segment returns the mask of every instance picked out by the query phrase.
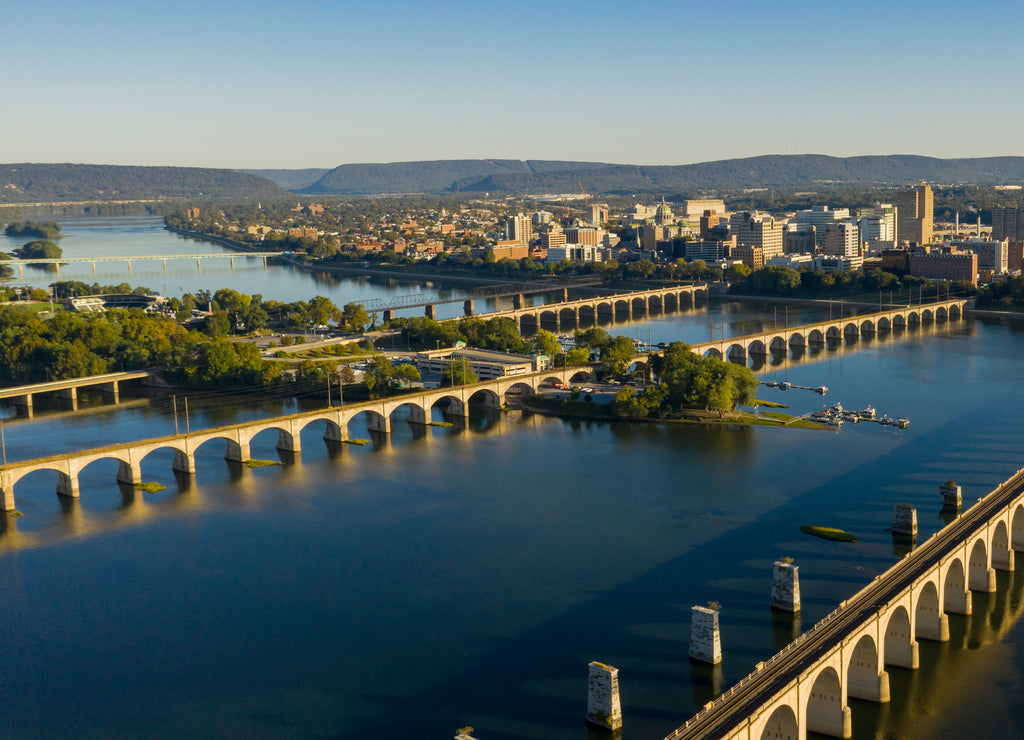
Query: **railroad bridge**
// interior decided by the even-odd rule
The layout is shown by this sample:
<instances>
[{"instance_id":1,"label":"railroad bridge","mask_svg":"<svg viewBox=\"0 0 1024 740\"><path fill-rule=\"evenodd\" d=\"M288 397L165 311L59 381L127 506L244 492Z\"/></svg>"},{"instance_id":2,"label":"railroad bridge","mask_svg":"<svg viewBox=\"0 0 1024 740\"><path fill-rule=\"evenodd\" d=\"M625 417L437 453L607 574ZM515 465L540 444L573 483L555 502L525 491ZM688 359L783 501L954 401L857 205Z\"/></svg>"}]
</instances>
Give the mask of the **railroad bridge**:
<instances>
[{"instance_id":1,"label":"railroad bridge","mask_svg":"<svg viewBox=\"0 0 1024 740\"><path fill-rule=\"evenodd\" d=\"M192 432L19 462L12 462L0 467L0 493L5 510L15 510L15 485L24 477L37 471L48 470L57 472L57 494L79 497L79 475L87 466L99 460L112 459L119 463L117 481L133 485L142 483L142 465L146 457L159 450L169 449L174 451L173 469L182 473L195 474L195 452L209 441L220 440L226 445L225 459L237 462L250 461L250 443L259 433L271 430L278 432L276 449L293 453L300 453L300 435L307 426L324 424L323 440L338 443L349 440L349 425L358 416L365 415L368 429L373 432L390 433L393 421L399 412L411 424L427 425L435 406L450 415L466 417L470 406L501 408L508 393L527 395L535 394L542 384L557 382L569 384L593 377L592 366L577 366L506 377L460 386L434 389L376 400L327 408Z\"/></svg>"},{"instance_id":2,"label":"railroad bridge","mask_svg":"<svg viewBox=\"0 0 1024 740\"><path fill-rule=\"evenodd\" d=\"M996 590L995 570L1013 571L1016 551L1024 551L1024 471L1020 471L904 558L765 663L668 736L665 740L712 739L732 740L805 739L809 731L849 739L852 729L851 697L881 703L890 701L888 666L917 670L919 640L949 641L948 614L972 614L972 591L991 592Z\"/></svg>"},{"instance_id":3,"label":"railroad bridge","mask_svg":"<svg viewBox=\"0 0 1024 740\"><path fill-rule=\"evenodd\" d=\"M823 346L935 322L961 319L970 299L951 299L917 306L891 307L881 311L791 327L778 327L762 332L690 345L692 351L703 356L712 356L745 365L753 356L762 357L772 354L785 355L791 350L805 350L809 346ZM633 362L643 362L646 355L637 355ZM650 354L660 354L659 350Z\"/></svg>"},{"instance_id":4,"label":"railroad bridge","mask_svg":"<svg viewBox=\"0 0 1024 740\"><path fill-rule=\"evenodd\" d=\"M519 331L535 331L543 326L553 327L557 331L562 331L563 325L575 327L583 320L597 325L600 321L630 320L635 317L680 310L695 305L698 300L706 301L708 297L707 283L658 289L638 291L608 296L589 298L537 306L525 306L522 295L514 296L514 308L485 314L488 319L506 317L514 319ZM467 301L466 314L472 315L471 301Z\"/></svg>"}]
</instances>

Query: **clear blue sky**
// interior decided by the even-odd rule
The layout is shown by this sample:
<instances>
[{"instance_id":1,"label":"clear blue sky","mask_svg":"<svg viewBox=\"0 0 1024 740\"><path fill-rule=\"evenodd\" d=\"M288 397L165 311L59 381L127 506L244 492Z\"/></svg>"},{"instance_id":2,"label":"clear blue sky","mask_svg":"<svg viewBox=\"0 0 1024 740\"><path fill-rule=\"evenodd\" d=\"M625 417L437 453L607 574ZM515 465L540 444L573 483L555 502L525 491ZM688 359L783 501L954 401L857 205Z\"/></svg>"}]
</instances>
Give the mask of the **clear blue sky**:
<instances>
[{"instance_id":1,"label":"clear blue sky","mask_svg":"<svg viewBox=\"0 0 1024 740\"><path fill-rule=\"evenodd\" d=\"M75 3L36 0L4 4L4 40L0 47L0 162L75 162L256 168L332 167L342 163L454 158L572 159L649 164L676 164L770 153L881 154L907 153L937 156L1024 155L1024 97L1019 42L1024 6L1019 0L824 2L820 0L644 1L413 2L409 0L254 2L214 0L152 4L109 0Z\"/></svg>"}]
</instances>

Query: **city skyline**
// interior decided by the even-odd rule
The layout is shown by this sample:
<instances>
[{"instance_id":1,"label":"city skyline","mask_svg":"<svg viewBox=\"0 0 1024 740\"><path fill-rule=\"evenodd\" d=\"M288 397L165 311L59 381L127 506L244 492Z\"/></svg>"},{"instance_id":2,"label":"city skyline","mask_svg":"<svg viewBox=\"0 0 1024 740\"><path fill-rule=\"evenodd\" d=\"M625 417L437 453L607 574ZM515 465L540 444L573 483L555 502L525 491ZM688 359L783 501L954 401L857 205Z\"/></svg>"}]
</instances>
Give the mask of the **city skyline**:
<instances>
[{"instance_id":1,"label":"city skyline","mask_svg":"<svg viewBox=\"0 0 1024 740\"><path fill-rule=\"evenodd\" d=\"M8 74L2 89L9 113L0 125L0 161L270 168L329 168L346 163L490 158L579 160L648 165L689 163L770 154L812 153L833 155L910 154L940 157L1023 155L1015 122L1024 108L1005 71L1015 66L1013 30L1024 20L1024 9L981 0L965 24L962 6L947 2L865 3L855 15L801 0L788 2L768 13L749 0L722 9L657 1L632 4L566 2L554 7L532 2L506 8L461 0L439 7L401 0L365 5L271 4L214 0L145 10L117 1L74 8L50 1L8 9L9 36L0 57ZM984 39L986 54L971 51Z\"/></svg>"}]
</instances>

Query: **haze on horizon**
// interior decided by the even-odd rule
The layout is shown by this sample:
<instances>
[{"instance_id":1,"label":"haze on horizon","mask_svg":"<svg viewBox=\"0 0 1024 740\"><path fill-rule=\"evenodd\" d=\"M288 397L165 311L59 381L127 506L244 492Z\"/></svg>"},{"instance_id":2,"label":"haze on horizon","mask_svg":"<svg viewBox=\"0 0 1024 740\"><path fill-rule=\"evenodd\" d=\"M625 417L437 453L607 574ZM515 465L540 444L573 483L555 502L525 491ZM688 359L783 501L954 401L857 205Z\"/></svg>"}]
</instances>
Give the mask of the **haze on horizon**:
<instances>
[{"instance_id":1,"label":"haze on horizon","mask_svg":"<svg viewBox=\"0 0 1024 740\"><path fill-rule=\"evenodd\" d=\"M0 122L0 162L60 162L248 168L330 168L343 163L486 158L581 160L637 164L679 164L766 154L818 153L839 156L894 154L961 157L1024 155L1018 121L1024 116L1016 35L1024 20L1024 5L979 0L968 7L948 0L861 3L854 11L815 0L787 0L768 9L754 0L738 0L725 8L706 3L655 0L542 3L530 0L512 6L456 0L443 4L396 0L372 3L254 2L215 0L147 7L116 0L83 5L42 0L5 8L7 33L0 51L6 116Z\"/></svg>"}]
</instances>

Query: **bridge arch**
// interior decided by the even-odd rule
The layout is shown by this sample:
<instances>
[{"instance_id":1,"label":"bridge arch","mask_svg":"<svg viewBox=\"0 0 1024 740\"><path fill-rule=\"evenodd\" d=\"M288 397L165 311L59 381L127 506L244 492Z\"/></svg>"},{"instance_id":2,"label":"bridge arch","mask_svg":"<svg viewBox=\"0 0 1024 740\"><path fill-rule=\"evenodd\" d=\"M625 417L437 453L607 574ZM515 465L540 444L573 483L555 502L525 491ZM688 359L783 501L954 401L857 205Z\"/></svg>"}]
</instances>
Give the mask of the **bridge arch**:
<instances>
[{"instance_id":1,"label":"bridge arch","mask_svg":"<svg viewBox=\"0 0 1024 740\"><path fill-rule=\"evenodd\" d=\"M578 313L576 308L572 307L564 307L558 310L558 319L561 325L575 325L578 321Z\"/></svg>"},{"instance_id":2,"label":"bridge arch","mask_svg":"<svg viewBox=\"0 0 1024 740\"><path fill-rule=\"evenodd\" d=\"M757 339L750 342L747 347L747 351L748 355L758 355L762 356L767 354L767 349L766 344L762 341Z\"/></svg>"},{"instance_id":3,"label":"bridge arch","mask_svg":"<svg viewBox=\"0 0 1024 740\"><path fill-rule=\"evenodd\" d=\"M944 321L948 319L949 315L948 309L944 306L939 306L935 311L935 317L937 321Z\"/></svg>"},{"instance_id":4,"label":"bridge arch","mask_svg":"<svg viewBox=\"0 0 1024 740\"><path fill-rule=\"evenodd\" d=\"M726 354L729 361L737 364L741 364L745 365L748 357L746 349L743 345L737 343L729 346Z\"/></svg>"},{"instance_id":5,"label":"bridge arch","mask_svg":"<svg viewBox=\"0 0 1024 740\"><path fill-rule=\"evenodd\" d=\"M648 313L648 307L647 300L643 297L634 297L631 301L632 310L635 314L639 312L645 315Z\"/></svg>"},{"instance_id":6,"label":"bridge arch","mask_svg":"<svg viewBox=\"0 0 1024 740\"><path fill-rule=\"evenodd\" d=\"M621 299L613 301L613 319L623 316L627 317L631 315L631 301Z\"/></svg>"},{"instance_id":7,"label":"bridge arch","mask_svg":"<svg viewBox=\"0 0 1024 740\"><path fill-rule=\"evenodd\" d=\"M438 408L444 413L460 416L465 416L466 412L464 404L460 397L450 394L446 394L435 398L430 403L430 410Z\"/></svg>"},{"instance_id":8,"label":"bridge arch","mask_svg":"<svg viewBox=\"0 0 1024 740\"><path fill-rule=\"evenodd\" d=\"M845 339L854 339L858 337L860 332L860 328L856 322L849 322L844 325L843 332Z\"/></svg>"},{"instance_id":9,"label":"bridge arch","mask_svg":"<svg viewBox=\"0 0 1024 740\"><path fill-rule=\"evenodd\" d=\"M907 609L901 605L893 610L886 624L883 655L885 664L894 666L914 669L918 668L917 644L914 639L911 621Z\"/></svg>"},{"instance_id":10,"label":"bridge arch","mask_svg":"<svg viewBox=\"0 0 1024 740\"><path fill-rule=\"evenodd\" d=\"M842 330L840 329L839 325L832 325L827 327L825 334L826 341L831 342L841 342L843 338Z\"/></svg>"},{"instance_id":11,"label":"bridge arch","mask_svg":"<svg viewBox=\"0 0 1024 740\"><path fill-rule=\"evenodd\" d=\"M942 641L948 639L948 621L943 610L940 605L938 589L934 581L928 580L919 591L915 608L915 638Z\"/></svg>"},{"instance_id":12,"label":"bridge arch","mask_svg":"<svg viewBox=\"0 0 1024 740\"><path fill-rule=\"evenodd\" d=\"M193 448L193 456L209 443L219 440L226 444L224 459L231 461L243 462L249 458L248 440L242 442L226 434L219 434L215 433L207 437L203 438L201 442Z\"/></svg>"},{"instance_id":13,"label":"bridge arch","mask_svg":"<svg viewBox=\"0 0 1024 740\"><path fill-rule=\"evenodd\" d=\"M1014 509L1012 514L1011 531L1012 538L1011 542L1013 550L1024 550L1024 504L1018 504Z\"/></svg>"},{"instance_id":14,"label":"bridge arch","mask_svg":"<svg viewBox=\"0 0 1024 740\"><path fill-rule=\"evenodd\" d=\"M825 343L825 334L820 329L816 328L810 331L807 336L807 340L809 344L822 345Z\"/></svg>"},{"instance_id":15,"label":"bridge arch","mask_svg":"<svg viewBox=\"0 0 1024 740\"><path fill-rule=\"evenodd\" d=\"M544 324L551 325L557 325L559 316L559 312L556 310L549 310L551 309L537 312L538 326L543 326Z\"/></svg>"},{"instance_id":16,"label":"bridge arch","mask_svg":"<svg viewBox=\"0 0 1024 740\"><path fill-rule=\"evenodd\" d=\"M962 560L958 557L954 557L947 566L943 579L943 610L949 612L967 615L971 614L971 599L967 584L966 573Z\"/></svg>"},{"instance_id":17,"label":"bridge arch","mask_svg":"<svg viewBox=\"0 0 1024 740\"><path fill-rule=\"evenodd\" d=\"M801 332L794 332L789 339L789 347L806 347L808 340L806 336Z\"/></svg>"},{"instance_id":18,"label":"bridge arch","mask_svg":"<svg viewBox=\"0 0 1024 740\"><path fill-rule=\"evenodd\" d=\"M598 322L598 309L596 304L592 303L588 303L580 306L577 312L577 321L581 323L592 323L596 325Z\"/></svg>"},{"instance_id":19,"label":"bridge arch","mask_svg":"<svg viewBox=\"0 0 1024 740\"><path fill-rule=\"evenodd\" d=\"M905 329L908 323L905 313L897 313L892 320L892 325L894 329Z\"/></svg>"},{"instance_id":20,"label":"bridge arch","mask_svg":"<svg viewBox=\"0 0 1024 740\"><path fill-rule=\"evenodd\" d=\"M489 389L478 389L467 400L467 405L474 406L479 406L487 408L501 408L502 404L502 400L497 393Z\"/></svg>"},{"instance_id":21,"label":"bridge arch","mask_svg":"<svg viewBox=\"0 0 1024 740\"><path fill-rule=\"evenodd\" d=\"M55 490L57 494L67 497L76 497L78 493L78 476L56 467L44 465L22 470L16 472L12 471L9 483L12 489L30 477L38 478L48 473L56 474L56 481ZM22 484L22 491L29 484Z\"/></svg>"},{"instance_id":22,"label":"bridge arch","mask_svg":"<svg viewBox=\"0 0 1024 740\"><path fill-rule=\"evenodd\" d=\"M650 314L659 313L664 313L664 301L661 294L653 294L648 297L647 304L647 309Z\"/></svg>"},{"instance_id":23,"label":"bridge arch","mask_svg":"<svg viewBox=\"0 0 1024 740\"><path fill-rule=\"evenodd\" d=\"M664 294L662 299L664 311L680 311L680 305L681 295L673 291L669 291Z\"/></svg>"},{"instance_id":24,"label":"bridge arch","mask_svg":"<svg viewBox=\"0 0 1024 740\"><path fill-rule=\"evenodd\" d=\"M850 655L847 670L847 696L873 701L878 701L882 699L880 688L881 678L877 645L873 637L866 633L859 639Z\"/></svg>"},{"instance_id":25,"label":"bridge arch","mask_svg":"<svg viewBox=\"0 0 1024 740\"><path fill-rule=\"evenodd\" d=\"M704 358L713 357L720 360L724 360L722 353L719 349L715 348L709 348L704 352L703 356Z\"/></svg>"},{"instance_id":26,"label":"bridge arch","mask_svg":"<svg viewBox=\"0 0 1024 740\"><path fill-rule=\"evenodd\" d=\"M932 310L927 308L922 311L921 316L922 323L929 323L934 321L934 316Z\"/></svg>"},{"instance_id":27,"label":"bridge arch","mask_svg":"<svg viewBox=\"0 0 1024 740\"><path fill-rule=\"evenodd\" d=\"M361 417L365 418L366 428L368 432L387 432L389 429L389 424L390 418L385 416L379 412L371 409L363 409L358 411L348 418L346 424L346 434L351 434L352 424L355 420Z\"/></svg>"},{"instance_id":28,"label":"bridge arch","mask_svg":"<svg viewBox=\"0 0 1024 740\"><path fill-rule=\"evenodd\" d=\"M918 311L911 311L906 314L906 321L908 326L915 326L921 324L921 316Z\"/></svg>"},{"instance_id":29,"label":"bridge arch","mask_svg":"<svg viewBox=\"0 0 1024 740\"><path fill-rule=\"evenodd\" d=\"M609 301L602 301L597 303L596 308L596 313L598 321L605 319L609 321L613 321L615 316L615 306L613 302Z\"/></svg>"},{"instance_id":30,"label":"bridge arch","mask_svg":"<svg viewBox=\"0 0 1024 740\"><path fill-rule=\"evenodd\" d=\"M298 431L300 435L309 427L320 422L325 422L325 427L323 437L324 441L331 441L338 442L342 441L346 438L343 434L344 431L334 419L327 416L315 416L301 421Z\"/></svg>"},{"instance_id":31,"label":"bridge arch","mask_svg":"<svg viewBox=\"0 0 1024 740\"><path fill-rule=\"evenodd\" d=\"M861 334L874 334L876 330L875 323L869 319L862 322L860 326L860 330Z\"/></svg>"},{"instance_id":32,"label":"bridge arch","mask_svg":"<svg viewBox=\"0 0 1024 740\"><path fill-rule=\"evenodd\" d=\"M992 564L995 568L1006 571L1014 570L1014 559L1013 552L1010 547L1009 536L1005 520L1001 520L996 523L992 533L991 550Z\"/></svg>"},{"instance_id":33,"label":"bridge arch","mask_svg":"<svg viewBox=\"0 0 1024 740\"><path fill-rule=\"evenodd\" d=\"M850 737L851 733L850 709L845 704L842 684L836 669L828 665L818 673L812 685L805 712L805 730L817 732L837 737Z\"/></svg>"},{"instance_id":34,"label":"bridge arch","mask_svg":"<svg viewBox=\"0 0 1024 740\"><path fill-rule=\"evenodd\" d=\"M877 330L880 332L884 332L891 331L892 327L892 321L887 317L880 317L877 322Z\"/></svg>"},{"instance_id":35,"label":"bridge arch","mask_svg":"<svg viewBox=\"0 0 1024 740\"><path fill-rule=\"evenodd\" d=\"M769 343L769 351L774 354L782 355L788 352L788 345L785 337L780 335L772 336Z\"/></svg>"},{"instance_id":36,"label":"bridge arch","mask_svg":"<svg viewBox=\"0 0 1024 740\"><path fill-rule=\"evenodd\" d=\"M407 409L407 415L404 420L414 424L426 424L428 420L427 417L427 411L422 404L412 401L405 401L407 402L397 404L391 409L388 415L390 420L402 419Z\"/></svg>"},{"instance_id":37,"label":"bridge arch","mask_svg":"<svg viewBox=\"0 0 1024 740\"><path fill-rule=\"evenodd\" d=\"M955 318L959 318L961 311L961 304L957 303L949 304L948 314L951 319Z\"/></svg>"},{"instance_id":38,"label":"bridge arch","mask_svg":"<svg viewBox=\"0 0 1024 740\"><path fill-rule=\"evenodd\" d=\"M277 450L298 451L301 445L298 429L293 433L287 426L272 424L247 430L239 430L239 441L250 448L255 440L267 432L277 431L277 436L275 446ZM243 459L249 458L246 454Z\"/></svg>"},{"instance_id":39,"label":"bridge arch","mask_svg":"<svg viewBox=\"0 0 1024 740\"><path fill-rule=\"evenodd\" d=\"M968 566L968 587L972 590L991 592L995 590L995 581L994 572L990 565L988 546L984 538L978 536L970 546Z\"/></svg>"},{"instance_id":40,"label":"bridge arch","mask_svg":"<svg viewBox=\"0 0 1024 740\"><path fill-rule=\"evenodd\" d=\"M796 714L790 706L783 704L775 709L769 717L760 735L760 740L799 740L800 735Z\"/></svg>"}]
</instances>

